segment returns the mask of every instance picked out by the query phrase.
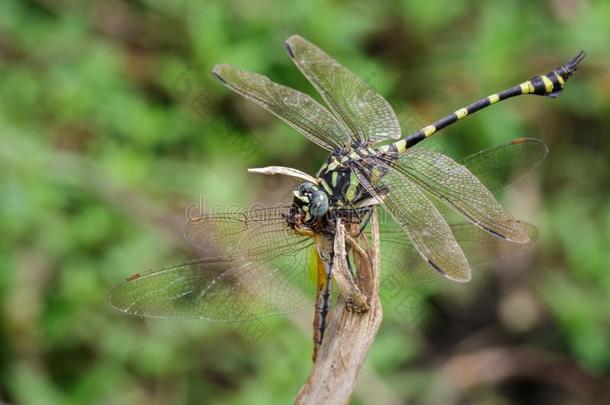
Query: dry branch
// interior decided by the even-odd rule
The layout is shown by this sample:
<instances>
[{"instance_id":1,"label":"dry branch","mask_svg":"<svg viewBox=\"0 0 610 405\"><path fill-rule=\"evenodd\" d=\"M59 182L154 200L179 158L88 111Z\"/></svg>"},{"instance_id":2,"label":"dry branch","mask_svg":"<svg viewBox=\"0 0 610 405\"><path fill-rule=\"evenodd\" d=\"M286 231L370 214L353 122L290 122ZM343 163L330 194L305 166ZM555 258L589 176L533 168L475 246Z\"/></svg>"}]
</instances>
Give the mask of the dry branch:
<instances>
[{"instance_id":1,"label":"dry branch","mask_svg":"<svg viewBox=\"0 0 610 405\"><path fill-rule=\"evenodd\" d=\"M346 238L345 229L340 219L338 219L334 243L333 274L333 278L339 288L340 293L344 300L348 309L353 310L357 312L368 311L368 306L367 297L363 294L350 271L347 262L347 255L345 246ZM352 241L353 249L357 249L359 246L356 241ZM358 248L358 252L363 252L363 256L367 253Z\"/></svg>"},{"instance_id":2,"label":"dry branch","mask_svg":"<svg viewBox=\"0 0 610 405\"><path fill-rule=\"evenodd\" d=\"M356 379L381 323L382 317L382 310L379 298L380 264L378 220L375 210L371 218L372 240L370 244L363 234L357 239L364 248L365 256L357 248L353 252L357 274L355 282L359 290L364 296L368 305L368 311L361 312L353 311L348 304L346 298L340 295L334 310L332 311L325 337L308 380L302 387L296 399L295 404L347 404L356 384ZM341 238L339 248L339 254L345 254L345 239ZM344 260L335 260L334 266L345 266ZM344 273L345 269L334 268L335 274ZM338 223L338 232L342 234L342 224Z\"/></svg>"}]
</instances>

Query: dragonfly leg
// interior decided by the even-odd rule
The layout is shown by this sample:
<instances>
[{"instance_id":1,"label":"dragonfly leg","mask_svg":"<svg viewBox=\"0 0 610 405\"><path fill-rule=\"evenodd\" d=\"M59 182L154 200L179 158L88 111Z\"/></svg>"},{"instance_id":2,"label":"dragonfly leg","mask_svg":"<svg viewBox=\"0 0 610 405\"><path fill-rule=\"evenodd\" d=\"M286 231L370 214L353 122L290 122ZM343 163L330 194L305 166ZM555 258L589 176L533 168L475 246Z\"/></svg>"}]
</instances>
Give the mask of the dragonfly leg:
<instances>
[{"instance_id":1,"label":"dragonfly leg","mask_svg":"<svg viewBox=\"0 0 610 405\"><path fill-rule=\"evenodd\" d=\"M362 233L368 224L371 218L372 213L372 209L369 207L367 207L363 209L365 211L364 215L364 219L361 224L359 230L358 235L357 233L356 237L359 237Z\"/></svg>"}]
</instances>

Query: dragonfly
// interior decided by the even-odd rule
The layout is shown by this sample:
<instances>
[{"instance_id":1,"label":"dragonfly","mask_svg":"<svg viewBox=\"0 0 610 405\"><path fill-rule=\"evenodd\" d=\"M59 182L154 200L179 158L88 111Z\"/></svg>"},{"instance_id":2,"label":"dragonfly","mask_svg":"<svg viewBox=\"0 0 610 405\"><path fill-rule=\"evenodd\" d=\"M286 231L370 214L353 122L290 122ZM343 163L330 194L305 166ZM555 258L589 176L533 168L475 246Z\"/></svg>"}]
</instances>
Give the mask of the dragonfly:
<instances>
[{"instance_id":1,"label":"dragonfly","mask_svg":"<svg viewBox=\"0 0 610 405\"><path fill-rule=\"evenodd\" d=\"M284 43L290 58L318 92L326 107L307 94L274 82L264 76L225 64L215 66L212 73L223 85L267 110L330 153L314 177L292 168L280 171L303 181L292 190L293 200L287 204L230 213L212 213L190 218L185 226L185 238L202 253L199 259L174 267L133 275L113 289L109 298L110 303L123 312L146 317L165 318L196 318L220 321L245 321L314 308L314 356L323 339L333 295L333 243L338 220L354 223L358 233L363 232L373 209L380 206L393 220L380 230L382 273L397 274L406 287L441 278L462 282L470 281L471 269L529 244L535 238L536 228L516 219L504 210L493 194L538 166L547 153L545 144L537 139L522 138L484 150L458 162L419 143L458 121L500 101L526 94L556 98L586 55L582 51L558 68L478 100L404 136L395 113L389 103L371 87L315 45L295 34ZM451 212L459 213L461 221L454 223L448 220ZM279 167L253 170L270 174Z\"/></svg>"}]
</instances>

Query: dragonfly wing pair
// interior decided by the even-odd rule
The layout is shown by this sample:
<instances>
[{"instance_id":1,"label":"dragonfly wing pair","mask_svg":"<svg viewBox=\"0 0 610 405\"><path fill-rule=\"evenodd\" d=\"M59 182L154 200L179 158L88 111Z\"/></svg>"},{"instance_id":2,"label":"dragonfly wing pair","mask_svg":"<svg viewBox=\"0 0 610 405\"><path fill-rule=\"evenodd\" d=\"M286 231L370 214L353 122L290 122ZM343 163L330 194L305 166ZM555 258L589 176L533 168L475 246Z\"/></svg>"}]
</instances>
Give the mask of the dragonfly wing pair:
<instances>
[{"instance_id":1,"label":"dragonfly wing pair","mask_svg":"<svg viewBox=\"0 0 610 405\"><path fill-rule=\"evenodd\" d=\"M529 241L529 236L518 221L504 211L489 190L464 166L444 155L425 148L415 148L409 150L396 160L388 160L371 167L357 162L355 169L361 182L370 193L377 197L409 237L422 256L433 268L452 280L463 282L470 280L470 265L445 219L423 191L428 193L455 210L473 223L496 236L517 243L525 243Z\"/></svg>"},{"instance_id":2,"label":"dragonfly wing pair","mask_svg":"<svg viewBox=\"0 0 610 405\"><path fill-rule=\"evenodd\" d=\"M287 227L283 216L287 208L273 208L253 210L244 213L205 215L191 219L186 226L185 235L188 241L205 254L203 258L178 266L131 277L112 291L109 299L112 304L122 311L141 316L161 318L197 318L209 320L240 321L299 311L312 306L315 292L316 252L311 239L297 235Z\"/></svg>"},{"instance_id":3,"label":"dragonfly wing pair","mask_svg":"<svg viewBox=\"0 0 610 405\"><path fill-rule=\"evenodd\" d=\"M385 140L400 138L401 132L397 117L388 102L368 85L317 47L299 36L292 36L286 42L286 47L291 58L324 99L333 114L309 96L291 88L275 83L265 76L242 70L231 65L224 64L215 66L213 73L225 86L260 105L280 118L318 145L328 150L348 146L354 142L370 141L373 143Z\"/></svg>"},{"instance_id":4,"label":"dragonfly wing pair","mask_svg":"<svg viewBox=\"0 0 610 405\"><path fill-rule=\"evenodd\" d=\"M273 82L267 77L254 73L242 70L230 65L216 65L212 72L222 83L234 91L261 106L280 118L301 133L310 140L329 151L346 144L349 137L343 127L329 111L308 95L288 87Z\"/></svg>"},{"instance_id":5,"label":"dragonfly wing pair","mask_svg":"<svg viewBox=\"0 0 610 405\"><path fill-rule=\"evenodd\" d=\"M458 163L480 180L483 185L494 192L498 192L523 178L537 168L548 153L546 145L540 140L529 138L521 138L489 148L469 156ZM399 227L398 222L385 221L380 231L381 239L383 278L399 278L402 286L412 286L439 279L443 272L431 272L429 263L419 257L421 253L415 242L405 237L404 227ZM492 261L524 250L532 246L537 237L536 228L530 224L519 221L519 230L526 235L527 243L516 243L504 238L497 237L472 221L468 223L457 223L449 225L451 232L472 268L477 268ZM449 263L448 276L455 279L465 273L459 273L454 261ZM435 204L444 218L448 214L446 205ZM435 211L427 205L428 212Z\"/></svg>"},{"instance_id":6,"label":"dragonfly wing pair","mask_svg":"<svg viewBox=\"0 0 610 405\"><path fill-rule=\"evenodd\" d=\"M408 179L388 165L382 163L377 165L372 169L364 165L359 165L353 168L356 172L361 184L374 196L378 199L394 220L408 236L416 249L431 267L453 280L464 282L470 278L470 271L468 262L445 220L438 210L426 196L423 191ZM379 172L385 172L382 176Z\"/></svg>"},{"instance_id":7,"label":"dragonfly wing pair","mask_svg":"<svg viewBox=\"0 0 610 405\"><path fill-rule=\"evenodd\" d=\"M404 231L395 223L386 223L380 231L381 249L383 253L381 257L382 275L382 285L394 291L387 292L387 297L391 298L396 289L408 289L420 285L442 279L443 275L438 272L432 272L428 263L422 259L418 251L413 244L405 235ZM450 225L450 229L473 269L477 269L481 267L531 248L537 237L537 230L533 225L522 222L521 225L530 238L530 242L526 244L517 244L495 237L472 223L460 223Z\"/></svg>"},{"instance_id":8,"label":"dragonfly wing pair","mask_svg":"<svg viewBox=\"0 0 610 405\"><path fill-rule=\"evenodd\" d=\"M300 70L312 84L338 119L348 131L352 141L369 141L373 143L390 139L399 139L401 135L401 129L394 111L387 101L370 86L323 51L300 36L295 35L288 38L285 44L290 56Z\"/></svg>"},{"instance_id":9,"label":"dragonfly wing pair","mask_svg":"<svg viewBox=\"0 0 610 405\"><path fill-rule=\"evenodd\" d=\"M540 165L548 153L548 148L543 141L533 138L519 138L475 153L459 162L479 179L479 180L490 192L495 193L525 177Z\"/></svg>"},{"instance_id":10,"label":"dragonfly wing pair","mask_svg":"<svg viewBox=\"0 0 610 405\"><path fill-rule=\"evenodd\" d=\"M384 169L389 173L379 179L373 178L378 171L371 172L365 167L356 168L362 183L376 195L393 218L410 238L414 247L431 266L445 276L457 281L467 281L470 277L470 266L475 264L466 262L468 254L464 255L462 240L445 221L444 210L432 203L419 188L434 196L445 205L452 208L485 231L508 242L507 246L530 241L531 231L503 210L486 186L498 191L528 174L545 158L548 150L544 143L535 139L521 138L482 151L468 157L459 163L442 154L420 147L411 149L396 162L388 161Z\"/></svg>"}]
</instances>

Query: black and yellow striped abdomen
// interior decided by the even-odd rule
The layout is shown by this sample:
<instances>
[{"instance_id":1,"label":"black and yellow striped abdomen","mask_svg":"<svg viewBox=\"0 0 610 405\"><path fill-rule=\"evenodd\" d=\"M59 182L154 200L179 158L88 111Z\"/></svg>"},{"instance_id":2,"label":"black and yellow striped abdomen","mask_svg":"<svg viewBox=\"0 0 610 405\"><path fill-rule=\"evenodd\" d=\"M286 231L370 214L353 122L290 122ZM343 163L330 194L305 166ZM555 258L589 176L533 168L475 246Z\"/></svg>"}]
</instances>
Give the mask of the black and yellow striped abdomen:
<instances>
[{"instance_id":1,"label":"black and yellow striped abdomen","mask_svg":"<svg viewBox=\"0 0 610 405\"><path fill-rule=\"evenodd\" d=\"M424 127L402 139L392 144L386 145L379 148L383 152L393 154L397 153L399 154L437 132L461 119L497 102L513 97L526 94L531 94L545 96L553 98L557 97L562 91L568 79L576 70L579 63L585 58L585 52L581 52L565 64L546 74L537 76L524 82L484 98L480 99L469 105L459 109L431 124Z\"/></svg>"}]
</instances>

